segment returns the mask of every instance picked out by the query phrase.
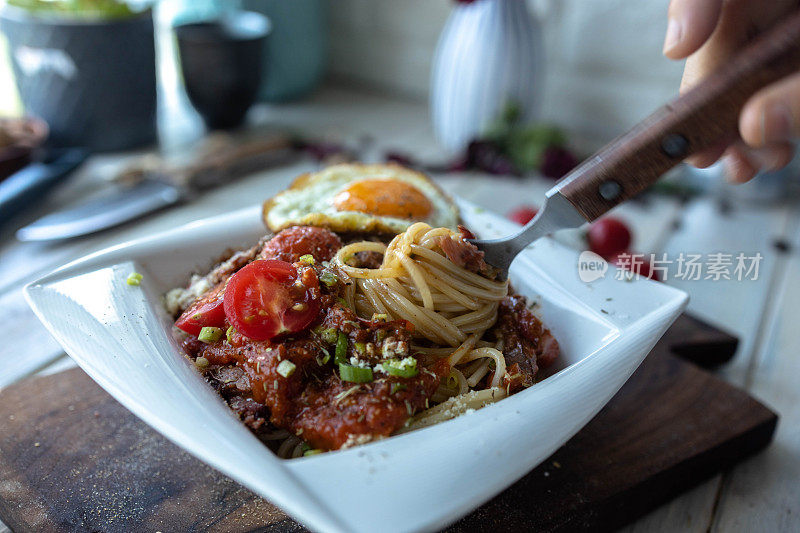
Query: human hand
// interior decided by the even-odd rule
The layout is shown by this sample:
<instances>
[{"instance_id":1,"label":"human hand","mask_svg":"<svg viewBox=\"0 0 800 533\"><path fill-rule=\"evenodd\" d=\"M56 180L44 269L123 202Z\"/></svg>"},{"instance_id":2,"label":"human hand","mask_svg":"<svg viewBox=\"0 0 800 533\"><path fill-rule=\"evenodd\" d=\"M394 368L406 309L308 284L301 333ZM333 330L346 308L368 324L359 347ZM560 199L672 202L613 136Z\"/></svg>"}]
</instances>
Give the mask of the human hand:
<instances>
[{"instance_id":1,"label":"human hand","mask_svg":"<svg viewBox=\"0 0 800 533\"><path fill-rule=\"evenodd\" d=\"M681 84L682 94L727 61L757 35L779 22L798 7L798 0L671 0L668 15L669 20L663 53L670 59L687 59ZM739 115L739 133L709 149L692 156L688 161L701 169L709 166L723 156L729 180L740 183L748 181L760 170L775 170L783 167L791 160L794 150L791 140L800 134L800 71L787 77L759 91L749 99Z\"/></svg>"}]
</instances>

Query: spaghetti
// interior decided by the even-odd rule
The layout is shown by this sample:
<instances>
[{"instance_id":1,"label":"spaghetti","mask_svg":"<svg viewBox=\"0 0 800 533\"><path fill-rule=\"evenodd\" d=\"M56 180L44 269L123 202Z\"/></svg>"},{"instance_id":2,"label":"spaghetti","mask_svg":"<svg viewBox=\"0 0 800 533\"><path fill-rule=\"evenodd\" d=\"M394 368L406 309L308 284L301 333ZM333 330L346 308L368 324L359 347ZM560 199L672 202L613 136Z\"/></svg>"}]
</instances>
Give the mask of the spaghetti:
<instances>
[{"instance_id":1,"label":"spaghetti","mask_svg":"<svg viewBox=\"0 0 800 533\"><path fill-rule=\"evenodd\" d=\"M456 264L447 257L441 247L442 239L461 239L460 235L446 228L433 228L423 223L415 223L405 232L396 236L388 245L372 242L359 242L342 247L335 256L336 266L354 281L345 293L347 304L364 318L383 314L393 320L403 319L413 324L417 344L412 345L412 353L446 357L451 367L449 379L439 387L432 400L443 403L419 414L409 427L422 427L451 418L470 408L478 408L507 396L501 385L507 369L502 349L502 340L492 343L481 340L486 332L496 324L499 304L508 293L508 282L490 279ZM384 254L380 268L373 269L350 266L349 260L359 252L376 252ZM474 389L491 371L492 377L488 388L478 394Z\"/></svg>"},{"instance_id":2,"label":"spaghetti","mask_svg":"<svg viewBox=\"0 0 800 533\"><path fill-rule=\"evenodd\" d=\"M290 458L353 446L441 422L490 404L533 384L540 366L548 366L558 354L558 343L533 313L524 297L510 293L508 283L493 278L479 251L455 231L416 223L387 243L367 241L344 244L339 236L321 227L301 226L284 230L247 253L235 255L203 280L210 280L202 291L186 290L200 296L184 308L176 323L184 350L242 421L281 457Z\"/></svg>"}]
</instances>

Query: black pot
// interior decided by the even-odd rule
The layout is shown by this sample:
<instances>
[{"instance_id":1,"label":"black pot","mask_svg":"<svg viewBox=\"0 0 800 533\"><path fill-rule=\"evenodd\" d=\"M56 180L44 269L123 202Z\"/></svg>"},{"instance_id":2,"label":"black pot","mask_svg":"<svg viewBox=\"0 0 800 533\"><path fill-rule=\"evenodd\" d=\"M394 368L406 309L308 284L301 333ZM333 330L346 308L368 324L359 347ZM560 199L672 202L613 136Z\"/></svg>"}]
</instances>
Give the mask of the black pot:
<instances>
[{"instance_id":1,"label":"black pot","mask_svg":"<svg viewBox=\"0 0 800 533\"><path fill-rule=\"evenodd\" d=\"M128 18L105 20L86 20L65 18L61 16L33 14L23 9L7 6L0 14L0 28L7 36L15 79L26 113L44 119L50 127L49 144L53 146L82 146L96 151L125 149L154 142L156 136L156 88L153 16L150 11Z\"/></svg>"}]
</instances>

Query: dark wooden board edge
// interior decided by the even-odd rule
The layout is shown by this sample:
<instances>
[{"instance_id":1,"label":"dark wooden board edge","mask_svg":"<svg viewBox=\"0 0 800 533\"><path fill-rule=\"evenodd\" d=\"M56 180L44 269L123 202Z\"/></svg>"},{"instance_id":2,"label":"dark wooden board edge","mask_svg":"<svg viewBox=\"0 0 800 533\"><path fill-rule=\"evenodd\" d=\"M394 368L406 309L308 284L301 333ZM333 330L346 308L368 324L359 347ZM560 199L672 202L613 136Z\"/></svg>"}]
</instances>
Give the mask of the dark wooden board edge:
<instances>
[{"instance_id":1,"label":"dark wooden board edge","mask_svg":"<svg viewBox=\"0 0 800 533\"><path fill-rule=\"evenodd\" d=\"M558 531L613 531L634 521L652 510L710 479L763 449L771 442L777 425L778 417L774 415L756 426L719 446L708 450L674 466L672 471L658 473L635 488L617 495L604 503L605 509L595 506L582 517L577 516Z\"/></svg>"},{"instance_id":2,"label":"dark wooden board edge","mask_svg":"<svg viewBox=\"0 0 800 533\"><path fill-rule=\"evenodd\" d=\"M719 328L710 325L701 320L685 313L671 327L669 331L669 348L670 352L703 368L711 369L730 361L735 355L739 341L737 337Z\"/></svg>"},{"instance_id":3,"label":"dark wooden board edge","mask_svg":"<svg viewBox=\"0 0 800 533\"><path fill-rule=\"evenodd\" d=\"M536 469L479 509L458 522L449 530L453 533L476 531L490 525L494 528L542 531L611 531L629 523L766 447L773 437L778 418L775 413L742 390L734 387L692 364L670 355L663 345L654 350L622 389L588 425ZM672 393L685 395L675 400L688 416L673 419L671 428L662 426L664 418L656 413L653 421L648 409L659 408L660 401L647 402L644 392L652 389L657 399ZM618 428L640 438L651 440L647 449L626 455L617 448L635 446L632 442L610 438L608 428ZM593 461L607 460L607 469L603 471L601 480L583 478L582 472L598 473ZM702 441L693 446L685 442L686 436L703 434ZM671 453L670 444L678 435L682 440L676 445L682 449L680 454ZM603 487L614 483L618 489L605 493ZM570 465L570 468L555 468L553 464ZM625 457L629 463L623 465L619 457ZM565 513L558 506L567 507L571 512Z\"/></svg>"}]
</instances>

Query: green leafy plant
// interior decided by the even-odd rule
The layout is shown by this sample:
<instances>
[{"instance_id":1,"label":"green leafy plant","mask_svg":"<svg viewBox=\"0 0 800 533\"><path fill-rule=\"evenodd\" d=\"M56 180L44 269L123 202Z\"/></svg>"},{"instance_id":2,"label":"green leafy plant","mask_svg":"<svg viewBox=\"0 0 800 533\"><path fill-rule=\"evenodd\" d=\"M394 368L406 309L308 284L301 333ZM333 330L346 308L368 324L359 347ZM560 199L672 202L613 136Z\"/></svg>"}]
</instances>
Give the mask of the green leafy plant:
<instances>
[{"instance_id":1,"label":"green leafy plant","mask_svg":"<svg viewBox=\"0 0 800 533\"><path fill-rule=\"evenodd\" d=\"M56 15L73 18L100 19L111 19L131 17L137 15L141 11L132 8L128 3L121 0L6 0L9 5L15 6L37 14Z\"/></svg>"},{"instance_id":2,"label":"green leafy plant","mask_svg":"<svg viewBox=\"0 0 800 533\"><path fill-rule=\"evenodd\" d=\"M494 142L504 154L508 156L518 170L527 171L540 168L542 164L545 151L551 147L563 147L566 143L566 137L559 128L548 124L533 124L525 125L521 124L522 114L519 105L514 102L508 102L499 116L486 132L486 139Z\"/></svg>"}]
</instances>

